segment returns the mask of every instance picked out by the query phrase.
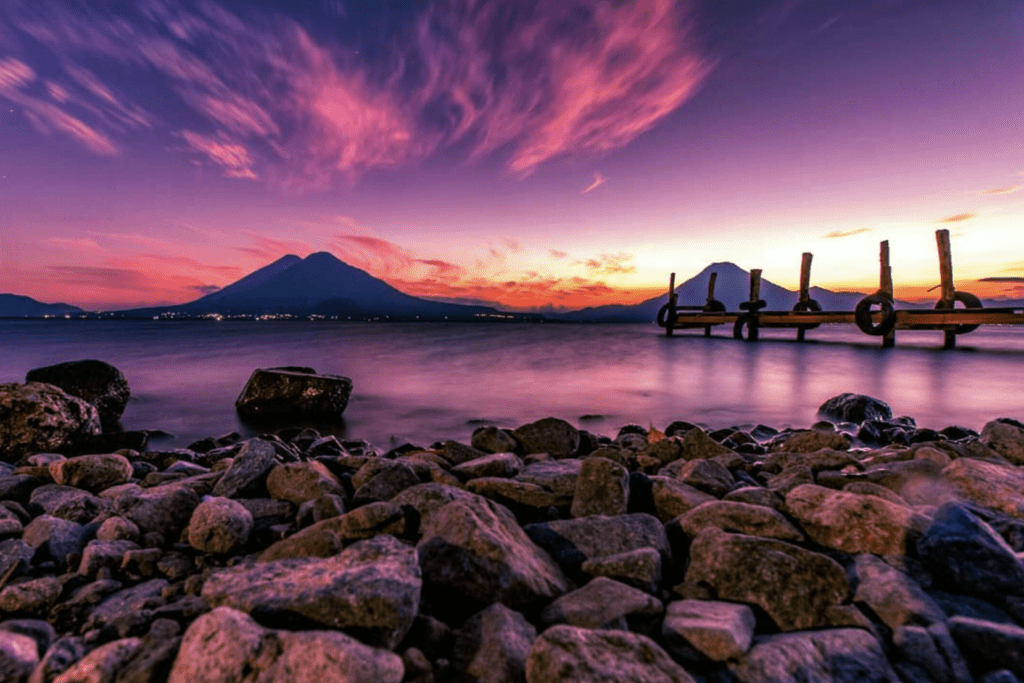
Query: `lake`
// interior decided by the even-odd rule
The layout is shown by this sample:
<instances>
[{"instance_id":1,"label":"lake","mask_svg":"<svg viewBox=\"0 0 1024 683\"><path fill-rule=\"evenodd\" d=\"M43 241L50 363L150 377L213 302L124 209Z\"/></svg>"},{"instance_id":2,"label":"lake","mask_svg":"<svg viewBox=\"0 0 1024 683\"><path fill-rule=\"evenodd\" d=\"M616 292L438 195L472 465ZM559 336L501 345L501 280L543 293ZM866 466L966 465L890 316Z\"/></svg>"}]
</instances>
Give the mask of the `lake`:
<instances>
[{"instance_id":1,"label":"lake","mask_svg":"<svg viewBox=\"0 0 1024 683\"><path fill-rule=\"evenodd\" d=\"M921 427L941 428L953 424L977 429L996 417L1024 418L1024 330L992 327L960 337L956 350L943 351L941 332L899 331L896 349L880 350L876 341L853 328L812 330L805 344L793 342L794 331L763 330L759 343L736 342L724 329L711 339L685 331L667 339L655 325L617 325L309 322L305 321L207 321L0 320L0 382L20 382L31 368L71 360L95 357L119 367L128 378L133 394L121 422L126 429L161 429L174 436L153 445L176 446L234 430L253 435L260 430L240 423L233 404L253 369L296 364L353 378L354 388L340 435L385 448L408 441L423 445L450 438L467 442L478 420L511 427L547 416L560 417L596 433L614 436L620 426L631 423L662 428L679 418L717 428L743 424L806 427L815 422L817 406L842 391L865 393L890 403L895 414L913 416Z\"/></svg>"}]
</instances>

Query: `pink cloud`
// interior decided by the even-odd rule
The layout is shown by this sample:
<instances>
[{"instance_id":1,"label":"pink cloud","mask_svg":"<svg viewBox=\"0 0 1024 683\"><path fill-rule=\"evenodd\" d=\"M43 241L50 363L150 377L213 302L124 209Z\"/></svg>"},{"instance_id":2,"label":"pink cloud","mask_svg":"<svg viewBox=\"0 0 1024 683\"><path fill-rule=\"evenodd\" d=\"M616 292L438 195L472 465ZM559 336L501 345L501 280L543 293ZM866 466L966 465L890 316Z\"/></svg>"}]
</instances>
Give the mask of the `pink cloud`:
<instances>
[{"instance_id":1,"label":"pink cloud","mask_svg":"<svg viewBox=\"0 0 1024 683\"><path fill-rule=\"evenodd\" d=\"M980 192L981 195L1001 195L1014 193L1024 189L1024 185L1017 184L1016 185L986 189Z\"/></svg>"},{"instance_id":2,"label":"pink cloud","mask_svg":"<svg viewBox=\"0 0 1024 683\"><path fill-rule=\"evenodd\" d=\"M978 217L979 214L975 212L965 212L938 219L937 223L959 223L968 221Z\"/></svg>"},{"instance_id":3,"label":"pink cloud","mask_svg":"<svg viewBox=\"0 0 1024 683\"><path fill-rule=\"evenodd\" d=\"M181 136L194 151L204 155L215 164L224 168L226 176L234 178L257 179L256 173L252 170L253 160L248 149L239 143L217 140L189 131L182 131Z\"/></svg>"},{"instance_id":4,"label":"pink cloud","mask_svg":"<svg viewBox=\"0 0 1024 683\"><path fill-rule=\"evenodd\" d=\"M415 255L402 247L390 241L375 237L362 235L338 235L335 239L333 246L339 257L351 265L367 270L376 274L385 275L407 268L418 260Z\"/></svg>"},{"instance_id":5,"label":"pink cloud","mask_svg":"<svg viewBox=\"0 0 1024 683\"><path fill-rule=\"evenodd\" d=\"M587 194L593 191L602 185L606 182L606 178L599 173L600 172L595 172L593 181L585 188L581 192L581 194Z\"/></svg>"},{"instance_id":6,"label":"pink cloud","mask_svg":"<svg viewBox=\"0 0 1024 683\"><path fill-rule=\"evenodd\" d=\"M248 230L243 230L242 233L252 240L254 246L238 247L238 250L268 262L289 254L294 254L298 255L307 254L313 250L309 245L297 241L276 239Z\"/></svg>"}]
</instances>

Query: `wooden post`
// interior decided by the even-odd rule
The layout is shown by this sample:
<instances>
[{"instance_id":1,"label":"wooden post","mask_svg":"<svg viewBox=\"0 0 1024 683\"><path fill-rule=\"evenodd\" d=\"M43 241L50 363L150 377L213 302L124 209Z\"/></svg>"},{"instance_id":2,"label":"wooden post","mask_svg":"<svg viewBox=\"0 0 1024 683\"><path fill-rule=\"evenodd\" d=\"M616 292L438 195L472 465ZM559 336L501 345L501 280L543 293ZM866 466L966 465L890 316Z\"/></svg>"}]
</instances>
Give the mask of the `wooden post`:
<instances>
[{"instance_id":1,"label":"wooden post","mask_svg":"<svg viewBox=\"0 0 1024 683\"><path fill-rule=\"evenodd\" d=\"M706 302L710 303L714 298L715 287L717 278L717 272L712 272L709 276L708 290Z\"/></svg>"},{"instance_id":2,"label":"wooden post","mask_svg":"<svg viewBox=\"0 0 1024 683\"><path fill-rule=\"evenodd\" d=\"M887 296L891 302L894 298L894 290L890 263L889 244L887 240L880 243L880 293ZM891 348L895 346L895 328L883 336L882 343L882 348Z\"/></svg>"},{"instance_id":3,"label":"wooden post","mask_svg":"<svg viewBox=\"0 0 1024 683\"><path fill-rule=\"evenodd\" d=\"M758 301L760 297L759 293L760 289L762 269L752 269L750 272L750 302L752 303Z\"/></svg>"},{"instance_id":4,"label":"wooden post","mask_svg":"<svg viewBox=\"0 0 1024 683\"><path fill-rule=\"evenodd\" d=\"M677 295L675 289L675 279L676 275L674 272L670 274L669 299L669 311L666 317L666 336L673 336L674 330L674 315L677 303Z\"/></svg>"},{"instance_id":5,"label":"wooden post","mask_svg":"<svg viewBox=\"0 0 1024 683\"><path fill-rule=\"evenodd\" d=\"M802 257L800 281L800 302L806 302L810 300L809 290L810 284L810 274L813 255L810 253L803 253Z\"/></svg>"},{"instance_id":6,"label":"wooden post","mask_svg":"<svg viewBox=\"0 0 1024 683\"><path fill-rule=\"evenodd\" d=\"M936 230L936 236L939 255L940 279L941 286L940 304L951 309L955 307L955 290L953 279L951 252L949 233L947 229ZM956 343L956 333L952 330L944 330L944 348L954 348Z\"/></svg>"}]
</instances>

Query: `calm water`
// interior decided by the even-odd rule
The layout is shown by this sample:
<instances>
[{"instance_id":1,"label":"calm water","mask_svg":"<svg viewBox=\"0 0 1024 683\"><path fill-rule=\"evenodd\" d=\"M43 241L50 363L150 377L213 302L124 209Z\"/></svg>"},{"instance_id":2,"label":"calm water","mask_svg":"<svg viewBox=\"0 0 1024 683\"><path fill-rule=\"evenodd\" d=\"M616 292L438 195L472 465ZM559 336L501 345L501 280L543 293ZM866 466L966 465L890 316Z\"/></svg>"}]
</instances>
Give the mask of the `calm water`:
<instances>
[{"instance_id":1,"label":"calm water","mask_svg":"<svg viewBox=\"0 0 1024 683\"><path fill-rule=\"evenodd\" d=\"M941 351L941 332L898 332L898 348L884 351L856 329L821 329L809 332L810 343L795 344L792 331L764 331L760 342L752 344L721 336L705 340L698 331L666 339L654 325L418 324L275 322L0 321L0 382L22 381L30 368L74 359L97 358L118 366L127 376L134 393L122 420L127 429L161 429L174 435L171 446L233 430L251 434L257 431L237 421L234 401L254 367L307 364L320 372L350 376L355 385L341 434L383 447L407 441L423 444L446 438L468 440L477 419L509 427L551 415L611 436L627 422L663 428L675 418L701 422L713 428L761 422L775 426L807 427L816 420L816 407L830 396L849 390L885 399L897 414L913 415L921 426L939 428L953 424L979 429L988 420L1002 416L1024 419L1024 330L990 327L960 338L956 351ZM585 414L604 416L602 420L579 422Z\"/></svg>"}]
</instances>

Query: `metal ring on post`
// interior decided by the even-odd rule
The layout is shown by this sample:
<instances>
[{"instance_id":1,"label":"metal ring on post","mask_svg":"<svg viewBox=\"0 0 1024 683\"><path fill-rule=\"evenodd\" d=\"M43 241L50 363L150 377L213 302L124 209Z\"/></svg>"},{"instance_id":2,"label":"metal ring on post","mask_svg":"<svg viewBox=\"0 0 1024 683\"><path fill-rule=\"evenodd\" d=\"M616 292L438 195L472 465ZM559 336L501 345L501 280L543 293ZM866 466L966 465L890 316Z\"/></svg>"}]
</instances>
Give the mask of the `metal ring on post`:
<instances>
[{"instance_id":1,"label":"metal ring on post","mask_svg":"<svg viewBox=\"0 0 1024 683\"><path fill-rule=\"evenodd\" d=\"M887 295L876 293L863 298L857 305L855 311L855 322L862 332L874 336L884 336L893 330L896 324L896 312L891 299ZM872 306L878 304L883 315L882 320L876 325L873 321Z\"/></svg>"},{"instance_id":2,"label":"metal ring on post","mask_svg":"<svg viewBox=\"0 0 1024 683\"><path fill-rule=\"evenodd\" d=\"M965 309L976 309L983 308L983 304L979 298L972 294L965 292L956 291L954 294L954 301L944 300L939 300L935 306L935 310L952 310L955 306L955 302L959 302L963 304ZM956 334L965 334L976 330L981 325L975 324L967 324L963 325L959 325L952 330Z\"/></svg>"}]
</instances>

